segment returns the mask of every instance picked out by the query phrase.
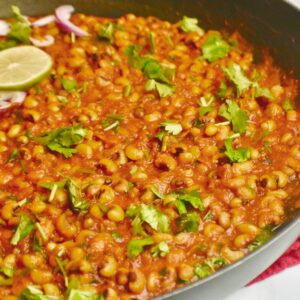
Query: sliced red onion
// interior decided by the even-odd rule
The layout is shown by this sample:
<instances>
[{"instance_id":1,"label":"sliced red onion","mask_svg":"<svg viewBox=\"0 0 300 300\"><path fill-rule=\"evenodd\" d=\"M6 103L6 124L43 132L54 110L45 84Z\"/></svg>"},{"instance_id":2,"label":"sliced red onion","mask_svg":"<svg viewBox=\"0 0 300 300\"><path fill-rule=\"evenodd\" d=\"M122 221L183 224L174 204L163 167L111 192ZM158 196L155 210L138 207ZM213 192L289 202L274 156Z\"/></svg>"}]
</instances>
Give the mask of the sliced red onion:
<instances>
[{"instance_id":1,"label":"sliced red onion","mask_svg":"<svg viewBox=\"0 0 300 300\"><path fill-rule=\"evenodd\" d=\"M10 25L5 21L4 20L0 20L0 36L6 36L10 31Z\"/></svg>"},{"instance_id":2,"label":"sliced red onion","mask_svg":"<svg viewBox=\"0 0 300 300\"><path fill-rule=\"evenodd\" d=\"M43 40L37 39L31 37L29 38L33 45L39 47L46 47L51 45L54 44L55 40L53 36L49 35L46 35Z\"/></svg>"},{"instance_id":3,"label":"sliced red onion","mask_svg":"<svg viewBox=\"0 0 300 300\"><path fill-rule=\"evenodd\" d=\"M20 104L24 102L26 96L26 92L21 91L17 91L15 92L0 92L0 111L4 111L8 109L14 104Z\"/></svg>"},{"instance_id":4,"label":"sliced red onion","mask_svg":"<svg viewBox=\"0 0 300 300\"><path fill-rule=\"evenodd\" d=\"M56 19L54 15L51 15L44 17L37 20L31 23L32 26L37 27L41 27L49 24L53 22L55 22Z\"/></svg>"},{"instance_id":5,"label":"sliced red onion","mask_svg":"<svg viewBox=\"0 0 300 300\"><path fill-rule=\"evenodd\" d=\"M64 30L68 32L73 33L77 36L81 37L84 36L88 36L88 33L77 26L70 21L71 16L74 11L74 7L71 5L63 5L58 7L55 11L55 13L56 19L58 23Z\"/></svg>"}]
</instances>

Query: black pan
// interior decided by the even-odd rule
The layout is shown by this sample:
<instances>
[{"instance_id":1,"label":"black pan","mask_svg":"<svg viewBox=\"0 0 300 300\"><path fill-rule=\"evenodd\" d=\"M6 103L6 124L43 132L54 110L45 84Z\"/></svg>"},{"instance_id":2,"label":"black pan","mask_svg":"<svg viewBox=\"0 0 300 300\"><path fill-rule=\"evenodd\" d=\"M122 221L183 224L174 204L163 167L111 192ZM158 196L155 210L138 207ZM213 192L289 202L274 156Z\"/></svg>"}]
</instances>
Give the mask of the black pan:
<instances>
[{"instance_id":1,"label":"black pan","mask_svg":"<svg viewBox=\"0 0 300 300\"><path fill-rule=\"evenodd\" d=\"M63 4L71 4L75 6L77 11L104 16L117 17L127 13L148 16L154 16L174 22L178 20L184 15L198 18L203 28L225 29L230 32L237 30L251 43L256 47L258 54L262 48L268 48L277 65L281 66L285 71L300 79L300 10L284 1L280 0L151 0L78 0L70 1L48 0L0 0L0 17L10 16L10 5L17 4L25 15L43 15L52 13L57 6ZM296 213L291 220L279 228L271 240L261 248L247 256L243 259L221 270L207 278L156 298L163 299L171 297L175 299L189 299L214 300L221 299L245 285L258 275L275 261L300 235L300 215ZM259 54L254 57L259 60Z\"/></svg>"}]
</instances>

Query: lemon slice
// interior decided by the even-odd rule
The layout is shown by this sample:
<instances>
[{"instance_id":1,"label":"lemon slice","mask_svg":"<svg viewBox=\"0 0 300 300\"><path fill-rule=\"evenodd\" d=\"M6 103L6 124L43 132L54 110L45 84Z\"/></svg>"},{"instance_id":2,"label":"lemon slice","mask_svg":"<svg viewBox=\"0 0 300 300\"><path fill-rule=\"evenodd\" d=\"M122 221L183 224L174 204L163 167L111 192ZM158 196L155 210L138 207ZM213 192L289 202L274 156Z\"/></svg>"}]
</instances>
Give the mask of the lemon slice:
<instances>
[{"instance_id":1,"label":"lemon slice","mask_svg":"<svg viewBox=\"0 0 300 300\"><path fill-rule=\"evenodd\" d=\"M0 90L16 90L25 89L35 84L43 79L48 74L51 69L53 63L51 57L45 52L33 46L21 46L12 48L0 51Z\"/></svg>"}]
</instances>

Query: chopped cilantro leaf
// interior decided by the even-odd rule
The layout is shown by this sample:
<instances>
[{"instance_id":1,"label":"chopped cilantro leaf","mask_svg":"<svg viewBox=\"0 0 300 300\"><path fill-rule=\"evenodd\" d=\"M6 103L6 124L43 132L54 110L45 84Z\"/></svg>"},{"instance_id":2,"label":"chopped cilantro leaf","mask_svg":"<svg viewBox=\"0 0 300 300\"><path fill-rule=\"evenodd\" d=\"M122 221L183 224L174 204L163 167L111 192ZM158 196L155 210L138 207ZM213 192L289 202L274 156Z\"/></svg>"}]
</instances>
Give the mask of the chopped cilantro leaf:
<instances>
[{"instance_id":1,"label":"chopped cilantro leaf","mask_svg":"<svg viewBox=\"0 0 300 300\"><path fill-rule=\"evenodd\" d=\"M119 114L111 114L102 122L102 126L104 130L104 131L108 131L112 129L116 130L121 124L124 121L125 117L123 115Z\"/></svg>"},{"instance_id":2,"label":"chopped cilantro leaf","mask_svg":"<svg viewBox=\"0 0 300 300\"><path fill-rule=\"evenodd\" d=\"M233 63L228 66L228 67L223 69L226 76L233 82L237 89L239 95L245 90L249 88L250 87L252 83L244 74L244 73L239 65Z\"/></svg>"},{"instance_id":3,"label":"chopped cilantro leaf","mask_svg":"<svg viewBox=\"0 0 300 300\"><path fill-rule=\"evenodd\" d=\"M267 242L272 236L272 227L270 224L263 229L261 231L256 237L255 240L248 245L248 249L251 251L255 251L256 250L261 246Z\"/></svg>"},{"instance_id":4,"label":"chopped cilantro leaf","mask_svg":"<svg viewBox=\"0 0 300 300\"><path fill-rule=\"evenodd\" d=\"M82 198L81 191L75 181L69 178L66 183L66 185L68 190L69 198L71 205L72 209L76 212L86 211L88 208L88 202L83 199Z\"/></svg>"},{"instance_id":5,"label":"chopped cilantro leaf","mask_svg":"<svg viewBox=\"0 0 300 300\"><path fill-rule=\"evenodd\" d=\"M150 52L152 54L156 53L155 52L155 41L153 32L150 32L149 35Z\"/></svg>"},{"instance_id":6,"label":"chopped cilantro leaf","mask_svg":"<svg viewBox=\"0 0 300 300\"><path fill-rule=\"evenodd\" d=\"M8 35L9 38L15 41L26 43L27 43L31 40L29 40L32 30L28 22L24 18L21 14L20 9L16 6L13 5L12 8L13 14L16 21L11 24L11 29Z\"/></svg>"},{"instance_id":7,"label":"chopped cilantro leaf","mask_svg":"<svg viewBox=\"0 0 300 300\"><path fill-rule=\"evenodd\" d=\"M164 199L165 197L165 195L160 192L159 191L157 187L155 186L151 186L151 190L154 195L158 198L160 199Z\"/></svg>"},{"instance_id":8,"label":"chopped cilantro leaf","mask_svg":"<svg viewBox=\"0 0 300 300\"><path fill-rule=\"evenodd\" d=\"M80 143L86 134L86 130L79 125L71 127L65 127L50 131L40 136L35 138L35 141L43 145L48 147L51 151L55 151L62 154L67 158L69 158L75 153L77 153L77 150L69 147Z\"/></svg>"},{"instance_id":9,"label":"chopped cilantro leaf","mask_svg":"<svg viewBox=\"0 0 300 300\"><path fill-rule=\"evenodd\" d=\"M194 270L196 276L200 279L202 279L206 277L212 273L216 271L216 268L219 268L225 265L225 260L221 257L214 257L216 258L211 258L204 260L205 261L201 264L196 264Z\"/></svg>"},{"instance_id":10,"label":"chopped cilantro leaf","mask_svg":"<svg viewBox=\"0 0 300 300\"><path fill-rule=\"evenodd\" d=\"M286 112L294 109L294 108L292 104L289 100L284 100L282 106L283 108Z\"/></svg>"},{"instance_id":11,"label":"chopped cilantro leaf","mask_svg":"<svg viewBox=\"0 0 300 300\"><path fill-rule=\"evenodd\" d=\"M199 210L202 211L204 210L204 207L202 199L200 198L199 191L195 190L188 191L184 190L180 190L176 192L177 197L175 203L176 206L180 214L184 214L187 213L187 209L186 205L189 204L194 208Z\"/></svg>"},{"instance_id":12,"label":"chopped cilantro leaf","mask_svg":"<svg viewBox=\"0 0 300 300\"><path fill-rule=\"evenodd\" d=\"M259 86L259 85L255 83L254 85L256 86L255 89L255 97L257 98L262 97L267 98L271 100L275 99L274 98L269 89L267 88L263 88Z\"/></svg>"},{"instance_id":13,"label":"chopped cilantro leaf","mask_svg":"<svg viewBox=\"0 0 300 300\"><path fill-rule=\"evenodd\" d=\"M11 278L12 278L15 272L15 269L9 266L4 265L0 268L0 272L6 276L6 277Z\"/></svg>"},{"instance_id":14,"label":"chopped cilantro leaf","mask_svg":"<svg viewBox=\"0 0 300 300\"><path fill-rule=\"evenodd\" d=\"M182 127L181 124L180 124L175 121L171 120L167 120L167 121L162 122L160 126L164 128L164 129L168 134L177 135L182 131Z\"/></svg>"},{"instance_id":15,"label":"chopped cilantro leaf","mask_svg":"<svg viewBox=\"0 0 300 300\"><path fill-rule=\"evenodd\" d=\"M203 116L213 111L214 109L214 107L210 106L202 106L204 107L200 107L199 109L199 113L202 117Z\"/></svg>"},{"instance_id":16,"label":"chopped cilantro leaf","mask_svg":"<svg viewBox=\"0 0 300 300\"><path fill-rule=\"evenodd\" d=\"M148 238L140 239L131 239L128 244L127 246L127 250L129 258L132 259L134 258L144 251L144 247L150 245L151 245L155 242L154 241L152 237L146 237Z\"/></svg>"},{"instance_id":17,"label":"chopped cilantro leaf","mask_svg":"<svg viewBox=\"0 0 300 300\"><path fill-rule=\"evenodd\" d=\"M125 51L126 56L127 54L128 59L128 63L133 67L137 69L141 70L148 79L146 83L145 88L147 91L156 90L160 97L167 97L172 95L174 91L174 87L170 83L170 78L174 77L174 70L169 68L165 68L157 61L151 58L144 56L139 56L139 50L137 46L131 45Z\"/></svg>"},{"instance_id":18,"label":"chopped cilantro leaf","mask_svg":"<svg viewBox=\"0 0 300 300\"><path fill-rule=\"evenodd\" d=\"M17 150L16 148L14 149L13 150L9 156L8 161L7 159L7 163L10 163L16 160L19 154L18 148Z\"/></svg>"},{"instance_id":19,"label":"chopped cilantro leaf","mask_svg":"<svg viewBox=\"0 0 300 300\"><path fill-rule=\"evenodd\" d=\"M151 253L153 257L165 257L170 251L170 249L167 243L163 241L158 244L150 249L150 253Z\"/></svg>"},{"instance_id":20,"label":"chopped cilantro leaf","mask_svg":"<svg viewBox=\"0 0 300 300\"><path fill-rule=\"evenodd\" d=\"M133 229L133 234L137 234L146 235L142 227L144 222L151 226L155 230L159 232L163 232L164 233L169 232L169 221L167 215L158 210L152 205L141 204L140 206L130 205L126 212L126 214L128 217L133 219L132 223Z\"/></svg>"},{"instance_id":21,"label":"chopped cilantro leaf","mask_svg":"<svg viewBox=\"0 0 300 300\"><path fill-rule=\"evenodd\" d=\"M109 41L111 44L113 40L113 36L116 24L111 22L102 26L98 33L98 37L101 39Z\"/></svg>"},{"instance_id":22,"label":"chopped cilantro leaf","mask_svg":"<svg viewBox=\"0 0 300 300\"><path fill-rule=\"evenodd\" d=\"M218 94L217 96L222 99L226 96L227 90L227 85L225 80L222 80L220 84Z\"/></svg>"},{"instance_id":23,"label":"chopped cilantro leaf","mask_svg":"<svg viewBox=\"0 0 300 300\"><path fill-rule=\"evenodd\" d=\"M78 87L77 84L76 80L70 79L68 79L60 78L60 81L62 85L66 92L70 93Z\"/></svg>"},{"instance_id":24,"label":"chopped cilantro leaf","mask_svg":"<svg viewBox=\"0 0 300 300\"><path fill-rule=\"evenodd\" d=\"M187 32L185 33L192 32L196 32L200 35L202 35L204 34L204 30L198 26L198 20L195 18L190 18L186 16L185 15L179 23L179 25L183 32Z\"/></svg>"},{"instance_id":25,"label":"chopped cilantro leaf","mask_svg":"<svg viewBox=\"0 0 300 300\"><path fill-rule=\"evenodd\" d=\"M29 215L22 214L20 217L20 221L14 234L11 240L11 244L15 246L27 236L29 235L34 228L35 226L35 221L28 216Z\"/></svg>"},{"instance_id":26,"label":"chopped cilantro leaf","mask_svg":"<svg viewBox=\"0 0 300 300\"><path fill-rule=\"evenodd\" d=\"M188 232L197 232L199 227L200 221L199 215L195 212L191 212L189 213L185 213L176 219L176 223L178 231L181 232L183 231Z\"/></svg>"},{"instance_id":27,"label":"chopped cilantro leaf","mask_svg":"<svg viewBox=\"0 0 300 300\"><path fill-rule=\"evenodd\" d=\"M163 98L166 97L171 96L174 92L174 86L171 85L166 83L161 83L153 79L149 79L146 83L145 87L146 91L150 91L155 90L158 92L159 96Z\"/></svg>"},{"instance_id":28,"label":"chopped cilantro leaf","mask_svg":"<svg viewBox=\"0 0 300 300\"><path fill-rule=\"evenodd\" d=\"M18 300L62 300L62 298L57 296L52 296L44 295L43 293L38 286L31 285L27 285L26 289L24 289L22 293L19 295ZM77 299L80 300L82 299Z\"/></svg>"},{"instance_id":29,"label":"chopped cilantro leaf","mask_svg":"<svg viewBox=\"0 0 300 300\"><path fill-rule=\"evenodd\" d=\"M205 42L202 47L203 57L210 62L213 62L221 58L225 57L228 53L229 49L229 45L224 41L219 33L212 33L214 34L210 34Z\"/></svg>"},{"instance_id":30,"label":"chopped cilantro leaf","mask_svg":"<svg viewBox=\"0 0 300 300\"><path fill-rule=\"evenodd\" d=\"M225 152L226 156L230 159L231 162L243 162L249 160L251 154L250 149L251 148L246 148L242 147L235 149L233 147L233 140L231 139L226 139L224 143L225 145L226 150Z\"/></svg>"},{"instance_id":31,"label":"chopped cilantro leaf","mask_svg":"<svg viewBox=\"0 0 300 300\"><path fill-rule=\"evenodd\" d=\"M226 100L226 104L222 104L219 111L219 115L223 117L232 123L234 133L240 133L242 134L246 132L248 117L248 113L244 110L240 109L237 103L231 100Z\"/></svg>"},{"instance_id":32,"label":"chopped cilantro leaf","mask_svg":"<svg viewBox=\"0 0 300 300\"><path fill-rule=\"evenodd\" d=\"M113 233L112 231L112 236L114 240L118 242L122 241L122 236L119 232L115 231Z\"/></svg>"}]
</instances>

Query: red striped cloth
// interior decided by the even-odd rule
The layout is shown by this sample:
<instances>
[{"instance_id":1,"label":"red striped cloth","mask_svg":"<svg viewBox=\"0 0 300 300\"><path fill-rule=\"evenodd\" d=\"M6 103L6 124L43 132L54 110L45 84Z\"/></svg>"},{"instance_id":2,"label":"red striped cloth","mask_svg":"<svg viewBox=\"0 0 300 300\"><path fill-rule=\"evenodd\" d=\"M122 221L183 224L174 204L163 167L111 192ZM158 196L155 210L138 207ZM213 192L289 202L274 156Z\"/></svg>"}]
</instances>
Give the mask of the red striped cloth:
<instances>
[{"instance_id":1,"label":"red striped cloth","mask_svg":"<svg viewBox=\"0 0 300 300\"><path fill-rule=\"evenodd\" d=\"M280 272L285 269L289 267L293 266L297 264L300 264L300 238L298 238L298 239L281 257L266 270L251 282L250 281L249 285L265 279L268 277Z\"/></svg>"}]
</instances>

